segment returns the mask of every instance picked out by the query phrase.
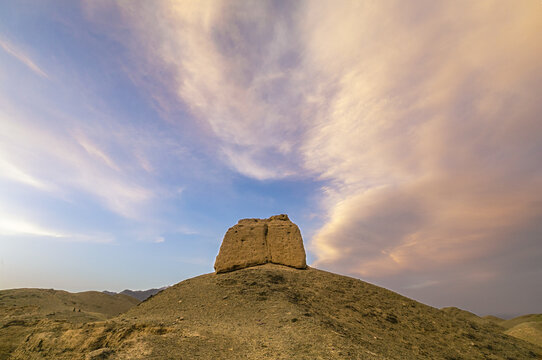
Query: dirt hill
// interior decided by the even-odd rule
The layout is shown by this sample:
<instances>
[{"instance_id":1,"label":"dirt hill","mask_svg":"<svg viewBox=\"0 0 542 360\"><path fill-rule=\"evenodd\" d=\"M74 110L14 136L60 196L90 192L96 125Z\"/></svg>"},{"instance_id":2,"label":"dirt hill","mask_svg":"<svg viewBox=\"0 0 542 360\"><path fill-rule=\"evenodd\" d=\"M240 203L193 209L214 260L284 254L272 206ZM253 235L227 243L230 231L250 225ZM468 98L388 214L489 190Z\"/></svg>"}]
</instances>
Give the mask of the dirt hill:
<instances>
[{"instance_id":1,"label":"dirt hill","mask_svg":"<svg viewBox=\"0 0 542 360\"><path fill-rule=\"evenodd\" d=\"M94 291L75 293L50 289L13 289L0 291L0 359L5 359L26 337L37 329L43 329L48 327L52 324L79 324L105 320L126 311L140 302L132 297L121 295L112 296Z\"/></svg>"},{"instance_id":2,"label":"dirt hill","mask_svg":"<svg viewBox=\"0 0 542 360\"><path fill-rule=\"evenodd\" d=\"M11 359L283 359L528 359L542 358L542 348L503 334L499 327L486 321L479 322L453 313L432 308L387 290L356 279L314 269L299 270L272 264L267 264L222 274L209 274L186 280L163 291L116 317L105 321L83 324L65 323L45 326L35 330L14 352Z\"/></svg>"},{"instance_id":3,"label":"dirt hill","mask_svg":"<svg viewBox=\"0 0 542 360\"><path fill-rule=\"evenodd\" d=\"M542 347L542 314L532 314L520 316L509 320L503 320L497 323L505 329L505 333L532 343Z\"/></svg>"},{"instance_id":4,"label":"dirt hill","mask_svg":"<svg viewBox=\"0 0 542 360\"><path fill-rule=\"evenodd\" d=\"M495 325L497 329L508 335L521 339L536 345L542 347L542 314L532 314L520 316L512 319L506 320L490 315L489 316L479 317L469 312L459 309L451 307L452 308L443 308L442 310L450 313L458 317L462 317L475 322Z\"/></svg>"}]
</instances>

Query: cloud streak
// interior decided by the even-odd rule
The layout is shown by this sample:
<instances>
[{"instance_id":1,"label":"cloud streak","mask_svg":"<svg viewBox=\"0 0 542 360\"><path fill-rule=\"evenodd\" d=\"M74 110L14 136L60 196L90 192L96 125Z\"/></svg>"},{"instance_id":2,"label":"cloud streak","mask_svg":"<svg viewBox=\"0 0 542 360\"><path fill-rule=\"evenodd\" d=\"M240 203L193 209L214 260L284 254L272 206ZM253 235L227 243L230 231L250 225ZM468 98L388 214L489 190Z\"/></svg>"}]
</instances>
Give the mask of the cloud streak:
<instances>
[{"instance_id":1,"label":"cloud streak","mask_svg":"<svg viewBox=\"0 0 542 360\"><path fill-rule=\"evenodd\" d=\"M34 237L48 239L65 242L78 242L101 243L112 243L114 240L113 236L106 234L76 234L45 227L33 221L31 221L10 215L5 212L1 214L0 223L0 240L3 238L12 240L13 237Z\"/></svg>"},{"instance_id":2,"label":"cloud streak","mask_svg":"<svg viewBox=\"0 0 542 360\"><path fill-rule=\"evenodd\" d=\"M19 50L15 48L12 44L3 39L0 38L0 46L4 51L12 56L26 66L36 74L45 79L49 79L48 74L44 71L33 61L29 57Z\"/></svg>"},{"instance_id":3,"label":"cloud streak","mask_svg":"<svg viewBox=\"0 0 542 360\"><path fill-rule=\"evenodd\" d=\"M76 136L77 141L85 150L88 154L96 157L104 162L108 166L114 170L118 171L120 170L117 164L106 154L94 144L93 144L82 136Z\"/></svg>"},{"instance_id":4,"label":"cloud streak","mask_svg":"<svg viewBox=\"0 0 542 360\"><path fill-rule=\"evenodd\" d=\"M112 158L90 140L83 136L84 128L72 123L73 132L50 130L29 121L23 114L13 113L2 113L0 128L4 134L0 147L0 166L3 170L2 175L10 180L31 186L38 190L51 192L61 198L69 198L72 189L82 190L96 197L111 211L128 218L137 218L142 215L142 208L154 198L154 192L143 185L130 180L128 169L122 171ZM105 132L100 134L102 139L109 137ZM92 135L88 132L87 137Z\"/></svg>"},{"instance_id":5,"label":"cloud streak","mask_svg":"<svg viewBox=\"0 0 542 360\"><path fill-rule=\"evenodd\" d=\"M43 190L49 190L50 187L34 177L25 172L12 163L7 160L5 155L0 154L0 173L2 177L31 186L38 189Z\"/></svg>"},{"instance_id":6,"label":"cloud streak","mask_svg":"<svg viewBox=\"0 0 542 360\"><path fill-rule=\"evenodd\" d=\"M44 228L40 226L33 223L18 219L8 218L4 215L0 221L0 235L6 236L7 235L26 235L43 237L62 238L68 236L60 232Z\"/></svg>"}]
</instances>

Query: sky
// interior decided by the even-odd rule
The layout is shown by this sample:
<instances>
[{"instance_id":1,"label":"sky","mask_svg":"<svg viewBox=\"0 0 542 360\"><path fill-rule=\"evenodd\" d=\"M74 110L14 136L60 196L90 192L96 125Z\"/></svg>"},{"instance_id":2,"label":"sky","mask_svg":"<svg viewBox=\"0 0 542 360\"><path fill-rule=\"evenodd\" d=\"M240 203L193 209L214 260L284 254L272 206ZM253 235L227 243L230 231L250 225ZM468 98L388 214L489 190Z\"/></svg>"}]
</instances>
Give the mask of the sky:
<instances>
[{"instance_id":1,"label":"sky","mask_svg":"<svg viewBox=\"0 0 542 360\"><path fill-rule=\"evenodd\" d=\"M454 306L483 315L509 316L542 312L542 3L538 0L488 0L232 1L207 0L181 1L24 1L0 2L0 289L27 287L54 288L72 291L142 289L171 285L190 277L213 271L213 263L226 230L242 218L264 218L285 212L301 228L310 266L362 279L436 307Z\"/></svg>"}]
</instances>

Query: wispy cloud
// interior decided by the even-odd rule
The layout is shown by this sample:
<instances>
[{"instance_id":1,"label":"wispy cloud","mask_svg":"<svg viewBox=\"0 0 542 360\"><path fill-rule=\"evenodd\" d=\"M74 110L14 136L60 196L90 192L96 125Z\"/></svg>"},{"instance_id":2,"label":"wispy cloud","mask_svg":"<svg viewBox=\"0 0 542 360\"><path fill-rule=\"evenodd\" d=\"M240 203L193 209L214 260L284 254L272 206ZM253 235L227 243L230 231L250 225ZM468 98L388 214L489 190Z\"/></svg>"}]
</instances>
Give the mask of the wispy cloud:
<instances>
[{"instance_id":1,"label":"wispy cloud","mask_svg":"<svg viewBox=\"0 0 542 360\"><path fill-rule=\"evenodd\" d=\"M109 234L102 234L92 233L80 234L52 229L34 222L19 217L15 217L4 212L0 214L0 238L4 237L9 239L20 236L41 238L48 239L53 239L57 241L68 242L111 243L114 241L114 237Z\"/></svg>"},{"instance_id":2,"label":"wispy cloud","mask_svg":"<svg viewBox=\"0 0 542 360\"><path fill-rule=\"evenodd\" d=\"M542 27L539 2L450 1L446 2L421 1L414 4L402 1L360 2L311 1L291 3L282 7L273 2L236 3L198 1L147 6L143 3L127 2L119 4L120 19L138 38L122 39L141 61L130 72L135 80L140 72L166 89L165 94L148 91L166 107L174 101L184 105L196 119L222 159L241 174L257 179L278 179L290 176L312 177L324 182L321 201L324 223L309 244L319 266L376 279L423 274L443 269L465 277L469 273L452 269L468 268L471 274L497 273L505 268L500 258L505 254L519 263L523 261L522 247L532 246L530 236L514 237L516 233L539 234L535 219L540 216L542 177L538 156L542 152L540 112L542 45L538 38ZM92 2L90 14L97 18L112 5ZM411 279L411 289L421 290L430 286ZM442 286L443 271L432 280ZM155 18L163 19L157 27Z\"/></svg>"},{"instance_id":3,"label":"wispy cloud","mask_svg":"<svg viewBox=\"0 0 542 360\"><path fill-rule=\"evenodd\" d=\"M65 238L67 235L57 231L45 228L39 225L26 221L18 219L8 218L3 214L0 220L0 235L6 236L7 235L25 235L45 237L60 238Z\"/></svg>"},{"instance_id":4,"label":"wispy cloud","mask_svg":"<svg viewBox=\"0 0 542 360\"><path fill-rule=\"evenodd\" d=\"M50 190L50 186L49 186L43 182L27 173L26 172L7 160L4 155L0 151L0 176L18 182L28 185L41 190Z\"/></svg>"},{"instance_id":5,"label":"wispy cloud","mask_svg":"<svg viewBox=\"0 0 542 360\"><path fill-rule=\"evenodd\" d=\"M322 221L320 229L310 229L309 246L317 266L391 283L398 288L421 293L471 284L507 279L510 284L521 271L531 282L540 271L542 220L542 172L540 162L542 55L540 4L538 0L516 2L474 1L314 1L280 2L193 1L173 2L125 1L111 2L98 0L83 2L85 28L70 23L81 49L97 49L95 61L80 60L84 50L71 52L56 69L58 83L42 82L49 75L40 67L36 51L0 38L0 54L18 71L36 73L19 84L19 73L3 72L0 102L0 177L24 185L13 189L90 202L121 216L146 222L146 229L134 229L131 238L145 243L176 232L191 234L190 229L156 219L158 199L168 197L172 209L187 199L195 202L190 184L183 183L185 177L223 184L232 171L257 180L311 179L321 185L320 206L306 211ZM64 235L71 233L47 228L42 220L4 223L5 229ZM147 118L145 97L164 119ZM103 99L119 90L123 95Z\"/></svg>"},{"instance_id":6,"label":"wispy cloud","mask_svg":"<svg viewBox=\"0 0 542 360\"><path fill-rule=\"evenodd\" d=\"M410 285L409 285L405 288L410 289L420 289L430 287L439 284L439 281L429 280L421 282L420 282Z\"/></svg>"},{"instance_id":7,"label":"wispy cloud","mask_svg":"<svg viewBox=\"0 0 542 360\"><path fill-rule=\"evenodd\" d=\"M10 43L4 39L0 38L0 47L6 52L17 59L35 73L40 76L47 79L49 78L48 74L44 71L33 61L32 61L30 57L26 55L21 51L17 49Z\"/></svg>"},{"instance_id":8,"label":"wispy cloud","mask_svg":"<svg viewBox=\"0 0 542 360\"><path fill-rule=\"evenodd\" d=\"M96 157L104 162L108 166L114 170L118 171L120 170L118 166L103 150L99 149L96 145L92 143L87 139L80 135L76 136L77 142L85 149L88 154Z\"/></svg>"},{"instance_id":9,"label":"wispy cloud","mask_svg":"<svg viewBox=\"0 0 542 360\"><path fill-rule=\"evenodd\" d=\"M122 171L110 156L89 139L92 134L82 135L84 132L75 124L70 124L78 135L74 137L70 131L58 131L58 129L48 129L30 121L20 114L0 114L2 121L0 125L5 140L0 145L0 167L4 170L2 175L12 180L32 186L37 189L50 191L62 198L70 197L70 189L75 189L97 197L109 210L128 218L142 217L143 207L154 198L154 191L133 180L131 171ZM103 131L101 139L109 137L107 133ZM32 174L27 173L26 168L32 168ZM122 146L133 146L130 141Z\"/></svg>"},{"instance_id":10,"label":"wispy cloud","mask_svg":"<svg viewBox=\"0 0 542 360\"><path fill-rule=\"evenodd\" d=\"M165 242L165 238L162 236L158 236L160 237L155 238L153 242L156 243L163 243Z\"/></svg>"},{"instance_id":11,"label":"wispy cloud","mask_svg":"<svg viewBox=\"0 0 542 360\"><path fill-rule=\"evenodd\" d=\"M123 21L127 22L141 41L125 38L121 40L135 51L145 50L138 57L142 63L128 70L133 79L139 74L158 79L162 87L168 90L167 98L172 95L199 121L198 125L210 136L215 139L213 143L222 159L234 169L248 176L260 179L273 179L282 178L295 174L299 157L296 148L300 132L308 123L308 119L302 116L299 102L305 89L293 70L297 60L296 45L288 35L295 29L289 18L284 19L268 17L269 12L282 11L285 15L290 10L295 11L295 5L291 3L291 9L279 9L272 2L236 3L217 1L189 1L182 4L164 3L147 6L143 3L123 2L119 6ZM111 4L95 2L87 4L90 15L99 20L101 11L109 13ZM155 27L154 17L164 18L161 26ZM167 101L159 99L159 103L166 107L170 106ZM152 96L156 98L160 96L152 87ZM164 70L170 75L166 78L161 78Z\"/></svg>"}]
</instances>

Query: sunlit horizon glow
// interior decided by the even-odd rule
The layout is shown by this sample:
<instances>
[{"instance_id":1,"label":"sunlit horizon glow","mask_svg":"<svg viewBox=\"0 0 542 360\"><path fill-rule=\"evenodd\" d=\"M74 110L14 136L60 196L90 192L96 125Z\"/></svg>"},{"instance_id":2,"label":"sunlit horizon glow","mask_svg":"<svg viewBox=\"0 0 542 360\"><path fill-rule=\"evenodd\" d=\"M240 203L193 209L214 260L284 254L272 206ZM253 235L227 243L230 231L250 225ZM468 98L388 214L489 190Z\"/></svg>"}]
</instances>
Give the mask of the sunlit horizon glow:
<instances>
[{"instance_id":1,"label":"sunlit horizon glow","mask_svg":"<svg viewBox=\"0 0 542 360\"><path fill-rule=\"evenodd\" d=\"M74 291L140 289L159 287L210 271L224 232L240 218L287 213L300 226L312 266L367 280L434 306L456 306L481 314L505 315L542 312L542 243L542 168L539 163L542 152L542 41L542 6L538 0L512 1L316 1L285 2L279 1L117 1L79 1L61 6L0 4L0 288L27 287L54 287Z\"/></svg>"}]
</instances>

